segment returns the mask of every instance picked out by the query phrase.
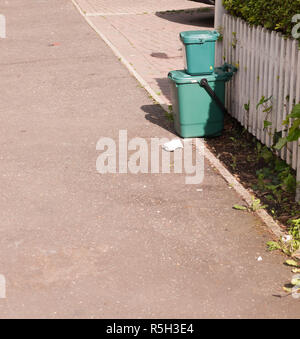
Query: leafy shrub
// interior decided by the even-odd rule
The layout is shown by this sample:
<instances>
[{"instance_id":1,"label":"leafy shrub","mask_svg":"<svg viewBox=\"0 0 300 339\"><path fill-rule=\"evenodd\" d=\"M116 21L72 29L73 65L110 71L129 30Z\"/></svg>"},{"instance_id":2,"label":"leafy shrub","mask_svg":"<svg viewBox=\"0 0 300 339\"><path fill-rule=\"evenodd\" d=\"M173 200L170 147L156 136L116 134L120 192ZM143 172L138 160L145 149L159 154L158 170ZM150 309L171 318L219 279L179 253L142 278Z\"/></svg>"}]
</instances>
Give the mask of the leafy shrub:
<instances>
[{"instance_id":1,"label":"leafy shrub","mask_svg":"<svg viewBox=\"0 0 300 339\"><path fill-rule=\"evenodd\" d=\"M288 130L288 134L285 138L280 138L276 145L275 144L275 149L279 150L281 149L289 142L297 141L300 137L300 104L296 104L293 109L291 113L287 116L286 120L283 121L283 125L285 125L287 130ZM287 127L289 126L292 119L293 121L290 128Z\"/></svg>"},{"instance_id":2,"label":"leafy shrub","mask_svg":"<svg viewBox=\"0 0 300 339\"><path fill-rule=\"evenodd\" d=\"M292 28L296 25L292 21L293 16L296 14L300 14L300 0L223 0L223 4L226 9L231 15L239 17L253 25L260 25L268 29L282 32L286 36L291 37Z\"/></svg>"}]
</instances>

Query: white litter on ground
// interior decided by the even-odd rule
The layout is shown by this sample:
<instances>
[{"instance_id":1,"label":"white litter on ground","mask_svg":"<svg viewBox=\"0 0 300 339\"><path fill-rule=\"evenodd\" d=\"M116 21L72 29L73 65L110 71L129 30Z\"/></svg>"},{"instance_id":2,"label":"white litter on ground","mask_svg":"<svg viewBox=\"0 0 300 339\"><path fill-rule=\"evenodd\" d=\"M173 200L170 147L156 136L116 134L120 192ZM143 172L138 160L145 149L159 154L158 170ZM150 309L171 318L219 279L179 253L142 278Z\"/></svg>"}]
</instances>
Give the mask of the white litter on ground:
<instances>
[{"instance_id":1,"label":"white litter on ground","mask_svg":"<svg viewBox=\"0 0 300 339\"><path fill-rule=\"evenodd\" d=\"M290 235L285 235L282 237L282 241L285 243L288 242L292 240L292 236Z\"/></svg>"},{"instance_id":2,"label":"white litter on ground","mask_svg":"<svg viewBox=\"0 0 300 339\"><path fill-rule=\"evenodd\" d=\"M174 139L164 144L162 147L165 151L172 152L176 150L176 149L183 148L183 145L180 139Z\"/></svg>"}]
</instances>

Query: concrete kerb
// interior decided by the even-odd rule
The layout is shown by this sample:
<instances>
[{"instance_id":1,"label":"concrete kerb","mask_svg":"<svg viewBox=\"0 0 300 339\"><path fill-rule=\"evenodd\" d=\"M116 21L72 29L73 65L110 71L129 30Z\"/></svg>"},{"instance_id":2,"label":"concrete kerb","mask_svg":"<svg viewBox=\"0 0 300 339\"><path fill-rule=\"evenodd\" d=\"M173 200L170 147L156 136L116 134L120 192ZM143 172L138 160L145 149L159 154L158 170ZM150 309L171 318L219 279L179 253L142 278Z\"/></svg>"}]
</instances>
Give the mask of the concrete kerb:
<instances>
[{"instance_id":1,"label":"concrete kerb","mask_svg":"<svg viewBox=\"0 0 300 339\"><path fill-rule=\"evenodd\" d=\"M112 50L113 52L124 65L128 70L137 80L141 85L157 103L161 106L163 110L169 113L169 105L167 105L161 97L156 94L147 82L143 78L134 68L111 42L93 23L93 22L88 18L92 16L86 14L76 2L75 0L71 0L73 4L79 12L85 19L91 27ZM238 181L223 165L216 157L208 148L204 142L204 151L206 159L210 162L213 167L215 167L220 174L228 183L243 199L250 208L252 204L254 196L247 190ZM254 212L265 224L271 233L277 238L281 238L285 233L281 229L280 225L263 209L261 209Z\"/></svg>"},{"instance_id":2,"label":"concrete kerb","mask_svg":"<svg viewBox=\"0 0 300 339\"><path fill-rule=\"evenodd\" d=\"M205 145L205 157L208 159L212 166L216 168L221 175L229 184L243 199L247 204L250 208L252 206L255 196L251 194L248 190L245 189L242 185L223 165L209 149ZM268 228L277 238L281 238L284 234L279 225L263 208L259 210L255 211L255 214L261 218Z\"/></svg>"}]
</instances>

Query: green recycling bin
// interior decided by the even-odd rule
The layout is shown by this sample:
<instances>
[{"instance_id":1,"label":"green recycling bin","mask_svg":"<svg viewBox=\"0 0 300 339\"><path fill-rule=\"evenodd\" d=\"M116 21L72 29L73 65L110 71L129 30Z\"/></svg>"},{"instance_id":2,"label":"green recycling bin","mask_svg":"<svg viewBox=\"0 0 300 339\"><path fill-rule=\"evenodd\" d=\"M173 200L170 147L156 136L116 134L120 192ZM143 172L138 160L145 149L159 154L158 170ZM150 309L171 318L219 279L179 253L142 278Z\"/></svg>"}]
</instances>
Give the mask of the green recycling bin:
<instances>
[{"instance_id":1,"label":"green recycling bin","mask_svg":"<svg viewBox=\"0 0 300 339\"><path fill-rule=\"evenodd\" d=\"M182 138L217 136L221 135L224 125L225 83L230 80L237 69L230 65L225 64L224 66L216 68L214 73L210 75L193 76L189 75L183 70L171 71L168 76L171 86L171 95L172 101L175 130ZM203 87L200 86L204 80L208 86L211 93Z\"/></svg>"},{"instance_id":2,"label":"green recycling bin","mask_svg":"<svg viewBox=\"0 0 300 339\"><path fill-rule=\"evenodd\" d=\"M217 31L202 30L204 31L188 31L180 33L180 39L184 45L183 49L183 53L185 65L185 69L188 74L192 75L211 74L214 72L215 58L215 45L216 41L220 35Z\"/></svg>"}]
</instances>

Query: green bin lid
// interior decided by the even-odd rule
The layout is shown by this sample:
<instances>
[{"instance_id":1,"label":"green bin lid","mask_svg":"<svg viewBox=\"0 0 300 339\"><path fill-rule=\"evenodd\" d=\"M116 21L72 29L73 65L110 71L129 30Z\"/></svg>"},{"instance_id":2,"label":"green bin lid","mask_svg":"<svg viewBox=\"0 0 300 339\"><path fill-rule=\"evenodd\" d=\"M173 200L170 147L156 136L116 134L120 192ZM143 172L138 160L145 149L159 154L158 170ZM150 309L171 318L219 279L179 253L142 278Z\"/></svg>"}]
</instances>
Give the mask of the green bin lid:
<instances>
[{"instance_id":1,"label":"green bin lid","mask_svg":"<svg viewBox=\"0 0 300 339\"><path fill-rule=\"evenodd\" d=\"M197 43L201 44L207 42L215 42L218 38L220 35L217 31L213 30L201 30L197 31L188 31L182 32L180 33L180 37L181 41L185 44L197 44Z\"/></svg>"},{"instance_id":2,"label":"green bin lid","mask_svg":"<svg viewBox=\"0 0 300 339\"><path fill-rule=\"evenodd\" d=\"M201 75L195 76L189 75L183 70L178 70L172 71L168 74L169 79L173 80L176 84L184 84L199 83L202 79L206 78L208 82L221 81L228 81L232 78L233 74L233 72L229 72L225 70L224 71L224 67L217 67L219 68L215 68L215 72L209 75Z\"/></svg>"}]
</instances>

